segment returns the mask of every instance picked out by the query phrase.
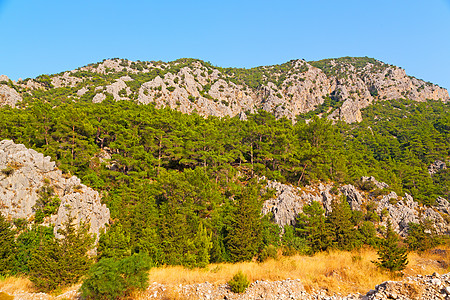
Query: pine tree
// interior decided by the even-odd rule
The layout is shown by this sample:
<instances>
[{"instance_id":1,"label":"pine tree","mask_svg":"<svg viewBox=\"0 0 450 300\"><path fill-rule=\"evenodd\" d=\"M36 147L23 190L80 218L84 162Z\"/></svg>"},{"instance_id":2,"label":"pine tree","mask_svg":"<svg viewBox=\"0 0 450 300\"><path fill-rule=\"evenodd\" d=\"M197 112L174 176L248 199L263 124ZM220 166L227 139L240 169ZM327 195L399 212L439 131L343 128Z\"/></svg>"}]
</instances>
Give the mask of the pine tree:
<instances>
[{"instance_id":1,"label":"pine tree","mask_svg":"<svg viewBox=\"0 0 450 300\"><path fill-rule=\"evenodd\" d=\"M331 245L332 239L330 232L329 226L326 222L326 218L324 214L324 211L319 202L314 201L309 205L305 205L303 208L303 213L299 214L297 219L296 230L299 236L306 239L310 248L310 252L314 253L320 251L324 251L328 249Z\"/></svg>"},{"instance_id":2,"label":"pine tree","mask_svg":"<svg viewBox=\"0 0 450 300\"><path fill-rule=\"evenodd\" d=\"M92 249L93 239L88 231L88 227L82 224L76 229L73 218L69 218L64 227L59 233L65 237L59 240L55 238L51 239L42 239L40 245L34 250L30 264L30 279L40 291L50 291L58 288L76 283L89 269L92 263L92 259L88 256L88 252Z\"/></svg>"},{"instance_id":3,"label":"pine tree","mask_svg":"<svg viewBox=\"0 0 450 300\"><path fill-rule=\"evenodd\" d=\"M351 250L355 247L357 234L352 223L352 212L350 206L344 198L339 201L333 201L331 207L332 205L332 211L326 220L329 222L333 238L333 243L336 248L344 250Z\"/></svg>"},{"instance_id":4,"label":"pine tree","mask_svg":"<svg viewBox=\"0 0 450 300\"><path fill-rule=\"evenodd\" d=\"M262 242L262 221L260 215L260 205L256 187L250 187L245 189L241 195L237 197L237 203L232 215L231 222L226 240L226 246L229 252L231 260L234 262L251 260L256 254Z\"/></svg>"},{"instance_id":5,"label":"pine tree","mask_svg":"<svg viewBox=\"0 0 450 300\"><path fill-rule=\"evenodd\" d=\"M10 225L0 213L0 274L1 276L5 275L11 271L15 249L14 234L10 227Z\"/></svg>"},{"instance_id":6,"label":"pine tree","mask_svg":"<svg viewBox=\"0 0 450 300\"><path fill-rule=\"evenodd\" d=\"M393 230L389 221L388 223L385 238L380 242L379 248L377 252L378 256L378 261L374 261L375 264L382 269L388 270L393 273L401 271L405 268L408 263L407 254L407 248L399 246L399 239L397 234Z\"/></svg>"}]
</instances>

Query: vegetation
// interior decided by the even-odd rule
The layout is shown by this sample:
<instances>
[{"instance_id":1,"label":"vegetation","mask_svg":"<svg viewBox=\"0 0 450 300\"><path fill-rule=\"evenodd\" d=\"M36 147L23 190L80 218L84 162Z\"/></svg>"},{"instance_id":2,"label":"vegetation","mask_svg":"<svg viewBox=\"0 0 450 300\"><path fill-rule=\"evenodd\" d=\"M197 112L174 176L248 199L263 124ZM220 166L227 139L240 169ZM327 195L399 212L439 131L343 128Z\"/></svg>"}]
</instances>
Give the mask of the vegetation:
<instances>
[{"instance_id":1,"label":"vegetation","mask_svg":"<svg viewBox=\"0 0 450 300\"><path fill-rule=\"evenodd\" d=\"M229 282L228 280L228 285L229 285L232 292L237 293L242 293L246 290L250 283L247 278L247 276L240 271L238 273L237 272Z\"/></svg>"},{"instance_id":2,"label":"vegetation","mask_svg":"<svg viewBox=\"0 0 450 300\"><path fill-rule=\"evenodd\" d=\"M187 115L168 109L157 109L152 105L140 106L130 101L114 101L109 94L103 103L91 103L96 87L113 82L126 74L135 80L126 82L135 95L142 83L168 73L176 74L183 68L200 63L203 75L217 69L225 80L257 89L271 81L280 87L284 81L283 74L292 71L307 72L306 65L296 60L282 65L249 69L219 68L198 60L182 59L171 63L151 62L159 68L149 68L149 63L120 60L121 71L101 74L84 69L73 72L74 76L86 80L76 86L50 89L51 77L44 75L37 80L46 89L23 92L24 103L20 109L0 108L0 139L11 139L52 157L64 173L77 175L85 183L103 194L103 200L111 211L111 226L99 237L98 255L90 260L86 255L92 243L92 237L67 225L63 240L54 239L53 229L39 225L54 213L61 202L48 184L41 189L35 207L35 219L29 224L15 223L14 229L4 220L0 219L0 274L26 274L42 290L61 288L74 282L86 274L91 264L95 262L82 289L86 297L107 299L129 295L133 289L145 288L144 274L150 266L179 265L192 269L214 263L251 261L255 259L261 262L278 257L278 249L285 255L306 254L338 250L355 251L367 245L380 248L380 267L397 271L405 266L401 250L395 263L386 259L395 257L395 253L385 253L389 243L393 244L394 237L378 238L380 218L369 203L360 213L351 211L347 202L343 199L332 204L333 212L326 216L320 204L315 202L304 206L295 226L286 226L280 238L281 230L271 222L271 216L261 216L262 203L272 195L273 191L265 190L263 177L301 187L320 182L327 182L359 184L375 200L385 192L357 181L362 177L372 175L388 184L398 194L409 193L423 205L432 205L438 196L450 200L450 169L429 176L427 166L437 159L448 160L450 153L450 105L436 101L418 103L403 99L379 102L363 110L363 121L358 124L333 124L328 120L307 115L300 116L295 124L286 119L278 119L263 111L248 115L248 120ZM430 233L426 224L411 224L411 235L406 241L410 250L424 251L442 242ZM337 62L360 70L369 65L373 68L384 67L383 63L367 58L343 58ZM340 101L336 95L329 95L317 111L326 115L328 107L339 107ZM87 86L87 93L76 104L71 98L81 86ZM329 62L320 61L311 63L332 75ZM8 165L0 175L11 176L16 169ZM201 93L206 96L213 83L208 81ZM130 73L127 68L138 70L150 69L147 73ZM115 283L107 287L105 278ZM105 153L111 156L110 160L103 159ZM68 267L69 260L74 260L73 266ZM177 76L177 83L185 79Z\"/></svg>"},{"instance_id":3,"label":"vegetation","mask_svg":"<svg viewBox=\"0 0 450 300\"><path fill-rule=\"evenodd\" d=\"M84 299L116 299L130 296L133 291L138 290L145 290L148 285L148 276L147 272L151 266L150 258L145 254L135 254L126 258L119 260L115 260L112 258L106 258L101 260L96 264L92 268L89 272L88 276L81 287L81 292Z\"/></svg>"},{"instance_id":4,"label":"vegetation","mask_svg":"<svg viewBox=\"0 0 450 300\"><path fill-rule=\"evenodd\" d=\"M4 217L0 213L0 276L4 276L10 272L12 268L15 250L15 246L14 233L11 229L10 223L6 221Z\"/></svg>"},{"instance_id":5,"label":"vegetation","mask_svg":"<svg viewBox=\"0 0 450 300\"><path fill-rule=\"evenodd\" d=\"M85 274L92 264L92 260L88 255L88 251L92 249L93 241L86 226L82 226L76 229L73 222L73 218L69 218L65 224L63 229L58 232L64 237L61 239L43 239L33 251L31 261L29 262L30 270L30 279L39 290L46 291L50 291L77 283L80 278Z\"/></svg>"},{"instance_id":6,"label":"vegetation","mask_svg":"<svg viewBox=\"0 0 450 300\"><path fill-rule=\"evenodd\" d=\"M405 269L408 263L407 253L407 249L399 245L399 240L398 236L391 227L389 222L384 238L381 242L377 253L379 257L377 262L374 263L382 269L384 269L394 273L401 271Z\"/></svg>"}]
</instances>

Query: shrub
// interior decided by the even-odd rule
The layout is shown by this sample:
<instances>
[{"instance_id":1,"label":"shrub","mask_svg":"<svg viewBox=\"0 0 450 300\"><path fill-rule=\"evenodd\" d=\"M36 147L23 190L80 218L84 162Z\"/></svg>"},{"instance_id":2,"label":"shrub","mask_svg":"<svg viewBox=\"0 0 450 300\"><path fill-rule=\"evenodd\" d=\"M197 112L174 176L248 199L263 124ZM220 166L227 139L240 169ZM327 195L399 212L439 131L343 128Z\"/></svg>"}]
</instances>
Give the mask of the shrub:
<instances>
[{"instance_id":1,"label":"shrub","mask_svg":"<svg viewBox=\"0 0 450 300\"><path fill-rule=\"evenodd\" d=\"M39 291L50 291L77 283L80 278L88 271L93 260L88 256L88 252L92 249L93 242L93 238L88 230L88 226L81 223L77 230L74 224L74 217L69 217L68 221L64 224L64 228L57 231L65 238L57 239L41 240L39 245L33 251L30 263L30 279Z\"/></svg>"},{"instance_id":2,"label":"shrub","mask_svg":"<svg viewBox=\"0 0 450 300\"><path fill-rule=\"evenodd\" d=\"M12 265L12 260L14 256L15 250L14 232L11 230L11 226L9 222L7 222L5 218L0 214L0 276L7 275L11 269Z\"/></svg>"},{"instance_id":3,"label":"shrub","mask_svg":"<svg viewBox=\"0 0 450 300\"><path fill-rule=\"evenodd\" d=\"M265 261L270 258L275 259L277 259L278 254L277 251L277 247L276 247L273 245L269 245L265 247L264 247L260 253L258 257L258 261L262 262Z\"/></svg>"},{"instance_id":4,"label":"shrub","mask_svg":"<svg viewBox=\"0 0 450 300\"><path fill-rule=\"evenodd\" d=\"M133 254L135 255L117 261L111 258L102 259L95 265L91 269L87 278L83 283L80 289L83 297L87 299L113 299L122 298L130 295L135 290L145 290L148 285L148 277L147 272L151 266L150 259L147 254Z\"/></svg>"},{"instance_id":5,"label":"shrub","mask_svg":"<svg viewBox=\"0 0 450 300\"><path fill-rule=\"evenodd\" d=\"M240 271L236 273L230 281L228 281L228 285L230 286L232 292L237 293L241 293L245 292L246 288L248 287L250 283L246 275Z\"/></svg>"},{"instance_id":6,"label":"shrub","mask_svg":"<svg viewBox=\"0 0 450 300\"><path fill-rule=\"evenodd\" d=\"M407 249L399 245L399 239L397 234L392 230L390 222L388 222L388 226L386 232L385 237L380 243L377 253L379 257L378 260L373 262L380 268L395 273L401 271L405 268L408 263L407 254Z\"/></svg>"}]
</instances>

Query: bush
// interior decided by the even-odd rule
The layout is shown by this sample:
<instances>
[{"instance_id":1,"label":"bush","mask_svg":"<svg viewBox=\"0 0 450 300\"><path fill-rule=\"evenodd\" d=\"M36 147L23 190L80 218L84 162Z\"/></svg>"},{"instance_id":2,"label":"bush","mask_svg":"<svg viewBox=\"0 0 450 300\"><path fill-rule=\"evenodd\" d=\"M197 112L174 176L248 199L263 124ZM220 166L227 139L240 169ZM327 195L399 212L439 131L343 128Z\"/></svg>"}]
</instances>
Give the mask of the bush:
<instances>
[{"instance_id":1,"label":"bush","mask_svg":"<svg viewBox=\"0 0 450 300\"><path fill-rule=\"evenodd\" d=\"M228 280L228 284L230 287L232 292L237 293L241 293L245 292L246 288L248 287L250 283L247 278L247 276L240 271L238 273L237 272L229 282Z\"/></svg>"},{"instance_id":2,"label":"bush","mask_svg":"<svg viewBox=\"0 0 450 300\"><path fill-rule=\"evenodd\" d=\"M69 217L63 228L57 232L65 238L57 239L41 240L38 246L33 250L30 265L30 279L38 290L46 292L74 284L88 271L93 260L88 256L88 252L92 249L94 239L88 230L88 226L82 224L76 229L73 217Z\"/></svg>"},{"instance_id":3,"label":"bush","mask_svg":"<svg viewBox=\"0 0 450 300\"><path fill-rule=\"evenodd\" d=\"M14 233L11 228L11 225L6 220L0 213L0 276L6 275L10 272L15 251L15 246Z\"/></svg>"},{"instance_id":4,"label":"bush","mask_svg":"<svg viewBox=\"0 0 450 300\"><path fill-rule=\"evenodd\" d=\"M378 253L378 261L373 262L380 268L395 273L404 270L408 263L407 254L407 249L399 245L399 239L397 234L392 230L390 222L389 221L385 237L380 243L377 253Z\"/></svg>"},{"instance_id":5,"label":"bush","mask_svg":"<svg viewBox=\"0 0 450 300\"><path fill-rule=\"evenodd\" d=\"M151 266L150 259L147 254L133 254L135 255L117 261L111 258L103 259L93 266L89 272L88 278L84 281L80 289L83 298L90 299L113 299L122 298L130 295L135 290L145 290L148 285L148 277L147 272Z\"/></svg>"},{"instance_id":6,"label":"bush","mask_svg":"<svg viewBox=\"0 0 450 300\"><path fill-rule=\"evenodd\" d=\"M277 247L276 247L273 245L269 245L265 247L264 247L260 253L258 257L258 261L261 262L265 261L270 258L275 259L277 259L278 253Z\"/></svg>"}]
</instances>

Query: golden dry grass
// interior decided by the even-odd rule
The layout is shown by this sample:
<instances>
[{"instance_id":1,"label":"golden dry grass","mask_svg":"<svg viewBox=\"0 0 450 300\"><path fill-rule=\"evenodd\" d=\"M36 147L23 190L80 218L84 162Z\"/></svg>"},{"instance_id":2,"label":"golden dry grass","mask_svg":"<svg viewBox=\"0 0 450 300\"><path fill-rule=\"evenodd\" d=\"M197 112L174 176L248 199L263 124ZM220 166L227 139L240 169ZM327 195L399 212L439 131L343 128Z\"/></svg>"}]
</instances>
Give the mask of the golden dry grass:
<instances>
[{"instance_id":1,"label":"golden dry grass","mask_svg":"<svg viewBox=\"0 0 450 300\"><path fill-rule=\"evenodd\" d=\"M154 268L150 270L149 275L150 282L156 282L174 287L180 284L190 284L208 282L215 284L222 284L228 281L238 271L244 272L252 282L258 280L267 280L300 279L307 290L321 288L326 289L331 293L347 294L356 292L365 293L376 285L384 281L393 279L389 273L380 271L372 262L377 259L376 251L369 248L351 252L339 251L334 251L326 253L319 253L313 256L303 256L299 255L288 257L281 257L277 260L271 260L261 263L254 262L213 264L203 269L189 269L178 266ZM442 274L450 271L450 247L439 247L442 252L429 251L421 254L412 252L408 254L409 263L404 272L405 276L432 274L434 271ZM0 281L0 290L10 295L21 292L34 292L32 283L25 277L9 277ZM174 289L168 289L164 299L185 299ZM80 286L63 289L59 293L80 287Z\"/></svg>"},{"instance_id":2,"label":"golden dry grass","mask_svg":"<svg viewBox=\"0 0 450 300\"><path fill-rule=\"evenodd\" d=\"M222 284L228 281L234 274L240 270L246 274L251 281L266 280L301 279L307 290L319 288L326 288L329 292L346 294L356 292L364 293L383 281L394 279L391 274L379 270L372 262L378 258L375 250L368 248L352 252L334 251L327 253L320 253L313 256L302 256L282 257L277 260L269 260L263 263L250 262L231 264L212 264L204 269L187 269L179 266L155 268L150 271L150 281L170 285L201 283L207 281L214 284ZM450 260L448 254L434 254L428 252L423 254L409 253L409 265L404 272L405 276L421 274L444 273L449 271Z\"/></svg>"},{"instance_id":3,"label":"golden dry grass","mask_svg":"<svg viewBox=\"0 0 450 300\"><path fill-rule=\"evenodd\" d=\"M33 286L32 282L28 279L24 277L7 277L7 278L0 280L0 290L6 293L11 295L12 294L22 292L33 292Z\"/></svg>"}]
</instances>

